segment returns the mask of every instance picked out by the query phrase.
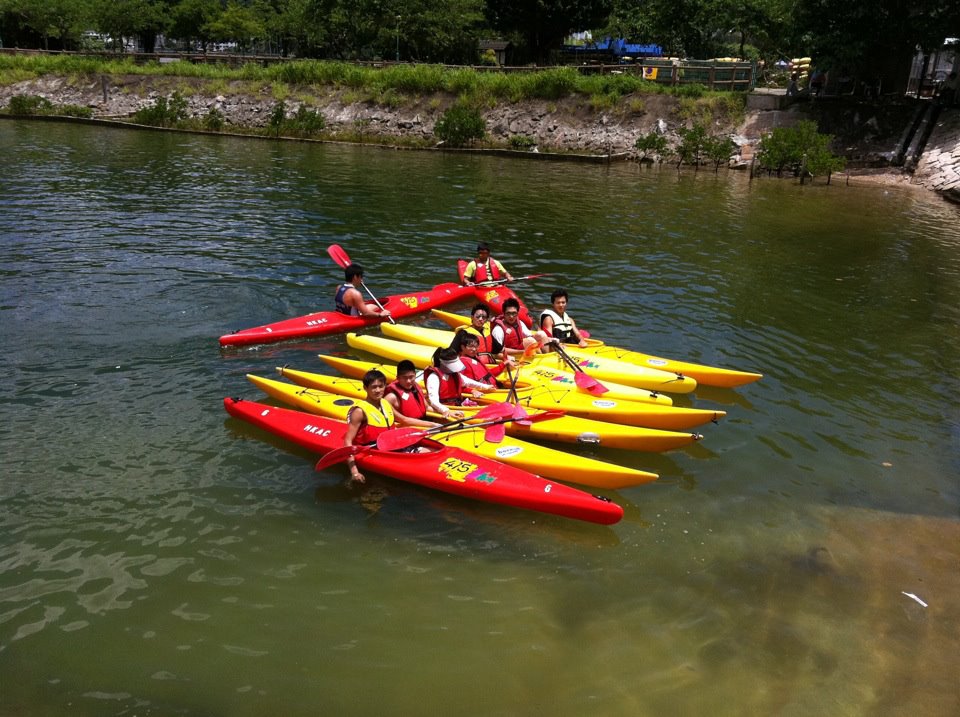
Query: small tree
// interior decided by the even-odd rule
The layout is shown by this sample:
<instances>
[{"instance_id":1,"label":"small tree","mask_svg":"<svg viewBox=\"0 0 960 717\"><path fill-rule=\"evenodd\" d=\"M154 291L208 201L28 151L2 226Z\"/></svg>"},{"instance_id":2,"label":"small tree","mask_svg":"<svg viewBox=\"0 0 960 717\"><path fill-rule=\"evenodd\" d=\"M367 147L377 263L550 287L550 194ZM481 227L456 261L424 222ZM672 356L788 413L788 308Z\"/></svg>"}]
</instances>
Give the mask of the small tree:
<instances>
[{"instance_id":1,"label":"small tree","mask_svg":"<svg viewBox=\"0 0 960 717\"><path fill-rule=\"evenodd\" d=\"M286 106L283 100L279 100L274 106L268 121L268 128L274 132L275 136L279 137L282 128L286 120Z\"/></svg>"},{"instance_id":2,"label":"small tree","mask_svg":"<svg viewBox=\"0 0 960 717\"><path fill-rule=\"evenodd\" d=\"M680 144L677 148L678 162L677 167L679 168L685 162L694 164L695 168L699 168L700 159L705 149L708 138L705 127L698 123L688 129L682 128L678 131L681 140Z\"/></svg>"},{"instance_id":3,"label":"small tree","mask_svg":"<svg viewBox=\"0 0 960 717\"><path fill-rule=\"evenodd\" d=\"M827 175L829 184L830 174L843 168L845 160L832 154L828 148L833 136L818 133L815 121L805 120L792 127L781 127L775 128L761 140L759 155L760 167L770 172L776 171L779 177L785 169L789 169L795 176L801 176L801 183L807 174L812 176Z\"/></svg>"},{"instance_id":4,"label":"small tree","mask_svg":"<svg viewBox=\"0 0 960 717\"><path fill-rule=\"evenodd\" d=\"M662 162L663 157L667 155L668 143L666 137L655 131L653 131L645 135L638 137L635 143L635 147L642 153L641 159L645 159L651 154L657 155Z\"/></svg>"},{"instance_id":5,"label":"small tree","mask_svg":"<svg viewBox=\"0 0 960 717\"><path fill-rule=\"evenodd\" d=\"M713 136L707 138L705 142L704 152L708 158L714 162L715 166L715 172L718 172L719 166L723 163L728 162L736 149L736 145L730 137L725 137Z\"/></svg>"},{"instance_id":6,"label":"small tree","mask_svg":"<svg viewBox=\"0 0 960 717\"><path fill-rule=\"evenodd\" d=\"M485 136L485 122L478 109L462 101L458 101L444 112L435 125L434 132L437 137L450 146L460 147Z\"/></svg>"}]
</instances>

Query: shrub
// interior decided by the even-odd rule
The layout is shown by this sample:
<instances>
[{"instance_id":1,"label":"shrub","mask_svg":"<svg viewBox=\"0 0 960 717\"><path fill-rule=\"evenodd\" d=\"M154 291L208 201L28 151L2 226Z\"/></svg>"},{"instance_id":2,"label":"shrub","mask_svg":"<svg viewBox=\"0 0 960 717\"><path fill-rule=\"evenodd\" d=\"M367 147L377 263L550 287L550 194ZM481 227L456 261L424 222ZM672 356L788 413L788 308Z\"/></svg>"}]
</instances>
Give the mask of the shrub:
<instances>
[{"instance_id":1,"label":"shrub","mask_svg":"<svg viewBox=\"0 0 960 717\"><path fill-rule=\"evenodd\" d=\"M736 149L736 145L730 137L719 137L716 136L707 138L704 146L704 154L715 163L715 171L718 171L721 164L729 161Z\"/></svg>"},{"instance_id":2,"label":"shrub","mask_svg":"<svg viewBox=\"0 0 960 717\"><path fill-rule=\"evenodd\" d=\"M29 115L44 114L49 112L53 106L51 102L45 98L35 95L16 95L10 98L8 110L11 115Z\"/></svg>"},{"instance_id":3,"label":"shrub","mask_svg":"<svg viewBox=\"0 0 960 717\"><path fill-rule=\"evenodd\" d=\"M225 123L225 118L222 112L215 107L214 107L209 110L202 123L204 128L209 131L217 132L221 131Z\"/></svg>"},{"instance_id":4,"label":"shrub","mask_svg":"<svg viewBox=\"0 0 960 717\"><path fill-rule=\"evenodd\" d=\"M818 133L816 122L808 120L797 123L794 127L776 127L761 140L758 158L760 167L770 172L776 171L779 176L785 169L791 171L795 177L808 173L813 176L830 174L843 168L844 160L832 154L829 147L832 136Z\"/></svg>"},{"instance_id":5,"label":"shrub","mask_svg":"<svg viewBox=\"0 0 960 717\"><path fill-rule=\"evenodd\" d=\"M456 147L463 146L477 139L482 139L485 135L485 122L479 111L474 107L462 101L458 101L444 112L435 125L434 132L437 137L448 145Z\"/></svg>"},{"instance_id":6,"label":"shrub","mask_svg":"<svg viewBox=\"0 0 960 717\"><path fill-rule=\"evenodd\" d=\"M293 117L287 123L298 135L312 135L325 129L325 119L323 115L314 110L308 109L305 105L301 105Z\"/></svg>"},{"instance_id":7,"label":"shrub","mask_svg":"<svg viewBox=\"0 0 960 717\"><path fill-rule=\"evenodd\" d=\"M169 100L165 97L158 97L152 105L141 108L134 113L133 118L134 122L146 125L164 127L173 127L187 118L187 102L180 93L175 91Z\"/></svg>"},{"instance_id":8,"label":"shrub","mask_svg":"<svg viewBox=\"0 0 960 717\"><path fill-rule=\"evenodd\" d=\"M512 149L519 150L529 150L535 146L536 146L537 142L534 138L524 135L514 135L509 138L509 143Z\"/></svg>"},{"instance_id":9,"label":"shrub","mask_svg":"<svg viewBox=\"0 0 960 717\"><path fill-rule=\"evenodd\" d=\"M64 116L75 117L89 119L93 117L93 110L89 107L69 104L56 107L56 114Z\"/></svg>"},{"instance_id":10,"label":"shrub","mask_svg":"<svg viewBox=\"0 0 960 717\"><path fill-rule=\"evenodd\" d=\"M654 131L637 138L635 146L638 150L642 152L642 158L646 158L650 154L655 154L662 158L667 154L668 144L666 137Z\"/></svg>"}]
</instances>

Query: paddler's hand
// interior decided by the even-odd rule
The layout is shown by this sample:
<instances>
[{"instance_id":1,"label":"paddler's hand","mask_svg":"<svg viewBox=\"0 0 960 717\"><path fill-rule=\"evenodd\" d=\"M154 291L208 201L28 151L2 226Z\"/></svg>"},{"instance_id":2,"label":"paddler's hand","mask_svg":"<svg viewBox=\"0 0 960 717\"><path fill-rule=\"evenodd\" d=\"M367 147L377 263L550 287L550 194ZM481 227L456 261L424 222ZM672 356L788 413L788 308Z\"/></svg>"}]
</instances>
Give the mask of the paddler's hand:
<instances>
[{"instance_id":1,"label":"paddler's hand","mask_svg":"<svg viewBox=\"0 0 960 717\"><path fill-rule=\"evenodd\" d=\"M365 476L356 469L351 470L351 484L365 484Z\"/></svg>"},{"instance_id":2,"label":"paddler's hand","mask_svg":"<svg viewBox=\"0 0 960 717\"><path fill-rule=\"evenodd\" d=\"M384 309L379 312L379 316L384 317L390 317L392 313L388 310Z\"/></svg>"},{"instance_id":3,"label":"paddler's hand","mask_svg":"<svg viewBox=\"0 0 960 717\"><path fill-rule=\"evenodd\" d=\"M465 416L464 411L449 411L443 416L445 420L451 421L462 420Z\"/></svg>"}]
</instances>

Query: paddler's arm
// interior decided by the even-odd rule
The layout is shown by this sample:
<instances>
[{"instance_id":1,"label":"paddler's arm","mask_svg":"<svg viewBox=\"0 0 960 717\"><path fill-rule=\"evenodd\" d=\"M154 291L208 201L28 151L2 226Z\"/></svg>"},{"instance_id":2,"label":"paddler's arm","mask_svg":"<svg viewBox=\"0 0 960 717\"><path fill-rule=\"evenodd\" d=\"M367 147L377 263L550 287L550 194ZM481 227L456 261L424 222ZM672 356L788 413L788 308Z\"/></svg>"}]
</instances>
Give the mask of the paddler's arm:
<instances>
[{"instance_id":1,"label":"paddler's arm","mask_svg":"<svg viewBox=\"0 0 960 717\"><path fill-rule=\"evenodd\" d=\"M350 446L354 445L354 441L365 419L363 410L355 407L350 410L348 417L348 427L344 437L344 446ZM365 483L365 477L358 470L354 456L350 455L346 460L350 473L352 481L359 483Z\"/></svg>"},{"instance_id":2,"label":"paddler's arm","mask_svg":"<svg viewBox=\"0 0 960 717\"><path fill-rule=\"evenodd\" d=\"M433 410L439 413L446 419L458 420L464 417L463 411L452 410L447 406L441 402L439 395L440 381L439 377L431 373L426 376L425 383L427 398L427 403Z\"/></svg>"},{"instance_id":3,"label":"paddler's arm","mask_svg":"<svg viewBox=\"0 0 960 717\"><path fill-rule=\"evenodd\" d=\"M395 419L398 425L402 427L415 427L430 428L440 426L435 422L423 419L407 416L401 412L399 399L393 393L384 395L384 399L392 406Z\"/></svg>"}]
</instances>

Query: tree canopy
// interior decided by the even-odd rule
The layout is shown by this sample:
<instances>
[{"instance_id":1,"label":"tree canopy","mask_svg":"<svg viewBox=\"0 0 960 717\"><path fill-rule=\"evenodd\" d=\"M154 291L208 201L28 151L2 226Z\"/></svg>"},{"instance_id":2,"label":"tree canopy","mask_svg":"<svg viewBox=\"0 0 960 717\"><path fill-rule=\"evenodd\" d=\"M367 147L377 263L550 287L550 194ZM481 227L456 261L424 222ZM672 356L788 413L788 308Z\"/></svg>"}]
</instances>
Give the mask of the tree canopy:
<instances>
[{"instance_id":1,"label":"tree canopy","mask_svg":"<svg viewBox=\"0 0 960 717\"><path fill-rule=\"evenodd\" d=\"M511 42L511 63L553 63L566 35L589 29L595 37L620 37L632 42L660 44L668 55L702 59L727 55L772 62L799 56L813 56L814 65L865 80L882 80L891 91L906 82L907 62L918 46L928 52L939 47L951 28L960 28L960 4L935 0L878 0L872 3L852 3L847 0L636 0L0 0L0 43L6 46L75 49L102 43L109 49L124 49L135 39L140 50L151 52L160 38L172 49L207 51L213 43L224 43L232 49L340 59L387 59L470 64L479 62L477 44L480 39L502 39Z\"/></svg>"}]
</instances>

